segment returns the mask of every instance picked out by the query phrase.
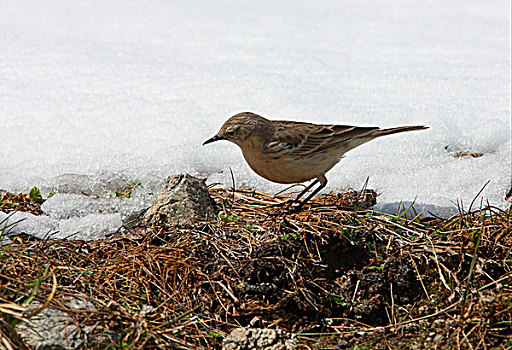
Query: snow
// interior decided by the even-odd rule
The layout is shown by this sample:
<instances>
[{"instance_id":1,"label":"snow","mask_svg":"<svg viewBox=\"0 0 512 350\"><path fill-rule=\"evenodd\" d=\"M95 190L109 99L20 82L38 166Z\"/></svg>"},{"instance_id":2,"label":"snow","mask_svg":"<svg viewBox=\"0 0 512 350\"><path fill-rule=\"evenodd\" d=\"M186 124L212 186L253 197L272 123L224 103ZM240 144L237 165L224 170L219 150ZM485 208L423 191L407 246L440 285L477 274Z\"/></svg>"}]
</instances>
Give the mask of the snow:
<instances>
[{"instance_id":1,"label":"snow","mask_svg":"<svg viewBox=\"0 0 512 350\"><path fill-rule=\"evenodd\" d=\"M73 239L96 240L105 238L106 236L115 232L122 226L121 214L90 214L80 217L74 217L59 220L47 215L41 215L37 216L29 213L19 212L10 215L0 212L0 222L5 222L0 227L4 229L7 236L22 233L28 233L40 239Z\"/></svg>"},{"instance_id":2,"label":"snow","mask_svg":"<svg viewBox=\"0 0 512 350\"><path fill-rule=\"evenodd\" d=\"M55 196L54 210L47 213L45 229L67 230L62 236L84 230L103 215L109 232L116 231L112 223L128 213L86 211L91 195L100 196L106 208L116 208L121 201L112 194L136 182L143 183L132 200L133 208L141 208L162 186L167 175L181 172L210 176L208 181L231 186L230 167L238 185L275 193L285 187L261 179L249 169L235 145L223 142L201 147L201 142L214 135L225 119L240 111L252 111L273 119L388 127L417 124L430 126L430 130L386 137L352 150L328 175L327 191L361 187L368 176L370 188L377 189L382 208L407 200L433 208L452 208L459 199L467 206L487 181L491 180L481 196L497 207L505 207L504 196L511 182L510 101L510 2L505 0L433 1L264 1L252 2L230 1L84 1L5 1L0 12L0 119L3 131L0 144L0 188L15 192L26 191L37 185L44 193L55 192L79 197ZM483 152L483 157L457 159L453 154L458 151Z\"/></svg>"}]
</instances>

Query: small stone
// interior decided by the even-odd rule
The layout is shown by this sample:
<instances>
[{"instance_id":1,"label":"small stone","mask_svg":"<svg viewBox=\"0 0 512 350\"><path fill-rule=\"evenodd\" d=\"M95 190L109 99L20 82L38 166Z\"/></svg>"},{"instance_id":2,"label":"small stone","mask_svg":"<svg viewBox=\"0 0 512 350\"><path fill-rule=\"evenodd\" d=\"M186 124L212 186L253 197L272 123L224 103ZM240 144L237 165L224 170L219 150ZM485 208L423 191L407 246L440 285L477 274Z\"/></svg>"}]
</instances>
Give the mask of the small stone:
<instances>
[{"instance_id":1,"label":"small stone","mask_svg":"<svg viewBox=\"0 0 512 350\"><path fill-rule=\"evenodd\" d=\"M484 303L492 303L496 301L495 297L492 295L482 295L481 298Z\"/></svg>"},{"instance_id":2,"label":"small stone","mask_svg":"<svg viewBox=\"0 0 512 350\"><path fill-rule=\"evenodd\" d=\"M206 219L212 214L215 204L209 193L204 180L196 178L187 174L169 176L164 190L159 193L152 205L145 214L143 221L148 224L153 225L165 225L175 227L190 227L197 221Z\"/></svg>"},{"instance_id":3,"label":"small stone","mask_svg":"<svg viewBox=\"0 0 512 350\"><path fill-rule=\"evenodd\" d=\"M253 329L239 328L234 330L224 339L222 347L223 350L248 350L252 349L273 350L291 350L298 344L295 335L280 330L266 329Z\"/></svg>"},{"instance_id":4,"label":"small stone","mask_svg":"<svg viewBox=\"0 0 512 350\"><path fill-rule=\"evenodd\" d=\"M104 348L117 342L117 336L109 331L100 327L77 325L68 313L51 307L47 307L36 315L29 318L28 322L22 323L17 326L16 330L19 335L28 346L35 349L72 349L98 347ZM81 310L92 311L96 308L88 301L78 297L69 297L65 305L69 308L75 310ZM35 309L39 308L43 305L38 302L34 302L30 306Z\"/></svg>"},{"instance_id":5,"label":"small stone","mask_svg":"<svg viewBox=\"0 0 512 350\"><path fill-rule=\"evenodd\" d=\"M438 334L434 337L433 341L434 343L439 345L443 343L444 339L444 336L440 334Z\"/></svg>"}]
</instances>

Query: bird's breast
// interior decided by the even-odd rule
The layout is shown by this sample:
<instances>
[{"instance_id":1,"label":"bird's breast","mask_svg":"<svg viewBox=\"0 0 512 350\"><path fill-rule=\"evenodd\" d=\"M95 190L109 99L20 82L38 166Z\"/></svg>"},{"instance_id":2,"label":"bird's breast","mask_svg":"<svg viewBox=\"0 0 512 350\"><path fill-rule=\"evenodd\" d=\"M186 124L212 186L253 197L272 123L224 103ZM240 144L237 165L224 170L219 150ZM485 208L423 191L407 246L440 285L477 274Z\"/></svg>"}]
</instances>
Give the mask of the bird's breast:
<instances>
[{"instance_id":1,"label":"bird's breast","mask_svg":"<svg viewBox=\"0 0 512 350\"><path fill-rule=\"evenodd\" d=\"M267 154L262 152L243 150L244 157L251 168L259 175L268 180L279 183L287 184L304 182L325 174L331 168L340 160L338 159L331 159L322 154L306 157L295 157L288 155Z\"/></svg>"}]
</instances>

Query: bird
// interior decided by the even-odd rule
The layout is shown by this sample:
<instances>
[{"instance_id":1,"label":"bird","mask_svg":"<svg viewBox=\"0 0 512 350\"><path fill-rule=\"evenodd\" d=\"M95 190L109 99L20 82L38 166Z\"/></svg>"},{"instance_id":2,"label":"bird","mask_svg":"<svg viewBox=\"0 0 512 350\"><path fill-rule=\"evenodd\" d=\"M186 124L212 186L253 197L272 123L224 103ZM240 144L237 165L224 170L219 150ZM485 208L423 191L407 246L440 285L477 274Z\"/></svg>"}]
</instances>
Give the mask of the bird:
<instances>
[{"instance_id":1,"label":"bird","mask_svg":"<svg viewBox=\"0 0 512 350\"><path fill-rule=\"evenodd\" d=\"M381 136L404 132L428 129L424 125L402 126L385 129L377 127L362 127L346 125L316 124L304 122L279 120L270 120L252 112L243 112L232 116L224 123L216 135L205 141L203 145L222 140L227 140L239 146L247 163L252 170L262 177L270 181L283 184L292 184L305 182L314 179L293 201L291 205L298 203L294 210L299 211L305 204L327 185L326 173L338 163L345 153L369 141ZM301 202L298 201L317 184L320 185Z\"/></svg>"}]
</instances>

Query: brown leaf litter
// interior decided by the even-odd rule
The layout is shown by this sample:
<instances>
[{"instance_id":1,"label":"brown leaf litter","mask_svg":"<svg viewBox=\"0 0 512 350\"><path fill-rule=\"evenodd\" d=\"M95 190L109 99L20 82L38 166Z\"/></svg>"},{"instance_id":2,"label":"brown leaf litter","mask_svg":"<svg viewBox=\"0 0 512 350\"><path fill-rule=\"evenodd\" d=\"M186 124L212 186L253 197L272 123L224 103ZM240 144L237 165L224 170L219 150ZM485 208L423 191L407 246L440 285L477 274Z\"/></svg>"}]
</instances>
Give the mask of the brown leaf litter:
<instances>
[{"instance_id":1,"label":"brown leaf litter","mask_svg":"<svg viewBox=\"0 0 512 350\"><path fill-rule=\"evenodd\" d=\"M303 349L369 348L376 349L402 348L503 349L512 344L512 301L511 211L488 207L448 219L424 218L384 214L362 209L361 199L355 193L326 195L316 199L300 213L286 213L279 204L283 198L253 191L230 191L212 188L211 193L219 207L217 219L206 222L200 222L190 229L139 226L105 240L93 242L54 240L38 240L31 237L17 237L0 251L0 293L3 305L21 305L36 290L36 298L55 307L65 309L62 301L66 295L82 296L96 305L96 311L73 313L77 323L100 326L119 336L111 341L115 347L151 348L220 349L222 339L236 327L274 328L296 333ZM6 313L2 318L0 338L7 336L9 330L5 323L14 317ZM94 348L103 348L109 344L90 344Z\"/></svg>"}]
</instances>

